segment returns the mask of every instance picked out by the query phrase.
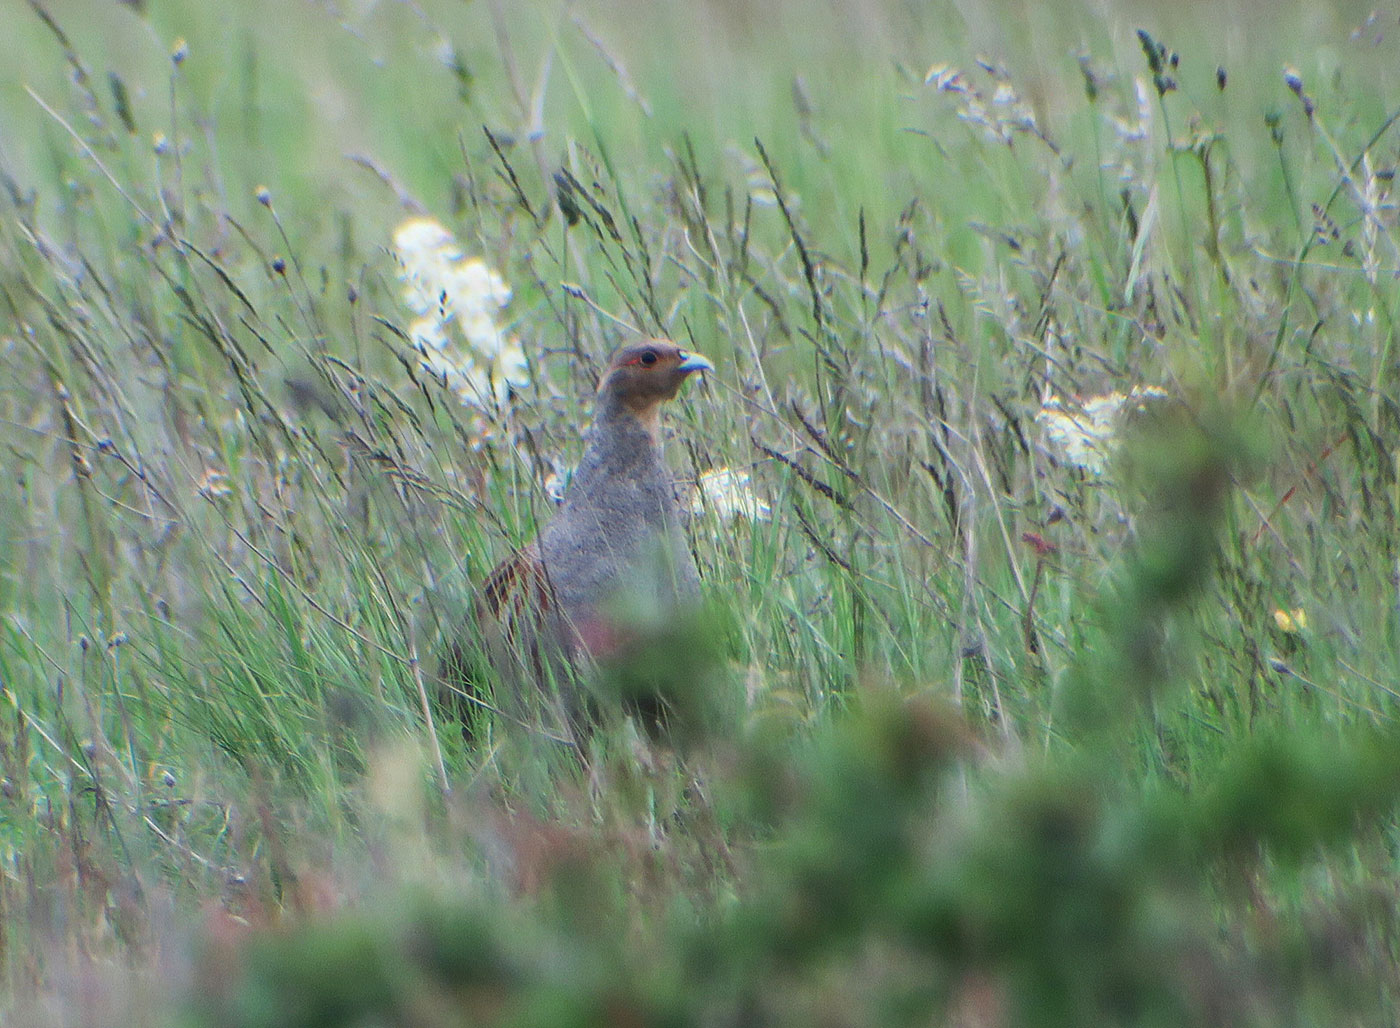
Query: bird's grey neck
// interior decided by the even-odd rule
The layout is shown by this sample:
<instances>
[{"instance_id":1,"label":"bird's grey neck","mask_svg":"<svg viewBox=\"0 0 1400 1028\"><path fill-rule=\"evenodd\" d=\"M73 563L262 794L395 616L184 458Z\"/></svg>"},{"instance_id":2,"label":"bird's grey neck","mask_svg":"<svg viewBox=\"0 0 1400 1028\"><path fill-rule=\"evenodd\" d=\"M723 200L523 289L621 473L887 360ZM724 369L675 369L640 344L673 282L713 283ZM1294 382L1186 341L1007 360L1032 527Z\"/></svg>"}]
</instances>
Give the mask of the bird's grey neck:
<instances>
[{"instance_id":1,"label":"bird's grey neck","mask_svg":"<svg viewBox=\"0 0 1400 1028\"><path fill-rule=\"evenodd\" d=\"M585 483L597 475L608 474L635 475L638 468L650 465L664 466L657 442L643 422L614 399L600 397L595 419L587 435L585 451L574 476L575 487Z\"/></svg>"}]
</instances>

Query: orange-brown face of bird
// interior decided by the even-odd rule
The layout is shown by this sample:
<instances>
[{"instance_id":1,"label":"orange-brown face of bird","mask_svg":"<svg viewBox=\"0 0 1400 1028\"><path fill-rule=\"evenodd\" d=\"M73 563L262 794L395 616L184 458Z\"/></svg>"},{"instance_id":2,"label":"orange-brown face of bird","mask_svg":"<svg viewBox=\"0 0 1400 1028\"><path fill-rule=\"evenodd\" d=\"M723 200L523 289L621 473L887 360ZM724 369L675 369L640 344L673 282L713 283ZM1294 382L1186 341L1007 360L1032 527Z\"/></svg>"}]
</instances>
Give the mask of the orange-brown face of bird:
<instances>
[{"instance_id":1,"label":"orange-brown face of bird","mask_svg":"<svg viewBox=\"0 0 1400 1028\"><path fill-rule=\"evenodd\" d=\"M599 387L600 402L614 401L649 426L657 420L659 404L674 397L687 377L696 371L711 370L713 365L700 354L685 351L669 340L650 339L642 342L625 346L615 353Z\"/></svg>"}]
</instances>

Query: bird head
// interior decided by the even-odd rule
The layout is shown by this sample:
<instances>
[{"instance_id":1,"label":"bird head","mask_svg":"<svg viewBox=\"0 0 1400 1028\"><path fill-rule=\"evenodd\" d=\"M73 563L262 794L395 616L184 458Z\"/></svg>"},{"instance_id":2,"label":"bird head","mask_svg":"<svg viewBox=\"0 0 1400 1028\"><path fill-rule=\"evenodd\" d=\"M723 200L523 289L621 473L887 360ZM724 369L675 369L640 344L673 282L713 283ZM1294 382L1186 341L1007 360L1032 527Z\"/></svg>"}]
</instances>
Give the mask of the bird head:
<instances>
[{"instance_id":1,"label":"bird head","mask_svg":"<svg viewBox=\"0 0 1400 1028\"><path fill-rule=\"evenodd\" d=\"M637 418L656 437L659 426L659 406L674 397L687 377L696 372L713 369L711 362L700 354L683 350L671 341L662 339L650 339L622 347L613 356L599 386L599 410L620 410Z\"/></svg>"}]
</instances>

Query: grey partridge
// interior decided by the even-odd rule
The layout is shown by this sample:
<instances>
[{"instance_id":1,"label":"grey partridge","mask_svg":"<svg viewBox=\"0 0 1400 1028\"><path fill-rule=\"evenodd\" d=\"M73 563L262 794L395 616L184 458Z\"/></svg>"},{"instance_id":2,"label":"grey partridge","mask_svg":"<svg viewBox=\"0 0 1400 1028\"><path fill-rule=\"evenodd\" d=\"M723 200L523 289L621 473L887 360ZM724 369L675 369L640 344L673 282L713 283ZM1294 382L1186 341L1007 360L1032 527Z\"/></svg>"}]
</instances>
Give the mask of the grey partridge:
<instances>
[{"instance_id":1,"label":"grey partridge","mask_svg":"<svg viewBox=\"0 0 1400 1028\"><path fill-rule=\"evenodd\" d=\"M617 350L600 382L584 452L558 511L534 541L514 553L488 576L473 607L474 637L465 643L490 661L507 696L496 695L496 705L514 719L535 721L541 712L572 740L589 717L588 698L579 691L579 673L626 650L634 635L636 619L655 624L699 602L699 576L685 538L673 480L661 452L660 409L694 372L713 369L708 359L660 339L649 339ZM463 672L471 663L459 642L443 676L448 687L476 692L478 676Z\"/></svg>"}]
</instances>

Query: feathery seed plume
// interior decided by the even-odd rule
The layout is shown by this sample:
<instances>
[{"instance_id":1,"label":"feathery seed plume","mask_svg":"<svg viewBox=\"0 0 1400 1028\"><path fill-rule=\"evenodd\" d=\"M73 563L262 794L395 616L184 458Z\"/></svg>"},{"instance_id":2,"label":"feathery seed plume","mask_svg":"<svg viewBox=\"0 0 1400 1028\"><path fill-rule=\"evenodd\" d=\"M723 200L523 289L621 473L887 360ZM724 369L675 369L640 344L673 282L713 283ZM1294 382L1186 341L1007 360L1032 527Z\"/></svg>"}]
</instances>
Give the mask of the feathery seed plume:
<instances>
[{"instance_id":1,"label":"feathery seed plume","mask_svg":"<svg viewBox=\"0 0 1400 1028\"><path fill-rule=\"evenodd\" d=\"M1126 395L1118 391L1077 401L1067 401L1057 396L1048 398L1036 416L1036 421L1043 426L1053 450L1071 463L1094 475L1103 474L1119 443L1118 432L1123 417L1128 411L1141 409L1147 400L1164 398L1168 395L1160 388L1134 386Z\"/></svg>"},{"instance_id":2,"label":"feathery seed plume","mask_svg":"<svg viewBox=\"0 0 1400 1028\"><path fill-rule=\"evenodd\" d=\"M393 234L393 249L400 268L404 302L416 316L408 332L421 356L424 368L445 381L465 405L483 408L506 403L511 387L526 385L528 365L522 347L498 324L497 317L509 303L513 292L503 278L479 258L465 256L452 233L433 218L413 217L400 224ZM466 347L453 347L451 333L454 326Z\"/></svg>"}]
</instances>

